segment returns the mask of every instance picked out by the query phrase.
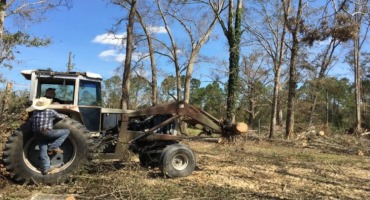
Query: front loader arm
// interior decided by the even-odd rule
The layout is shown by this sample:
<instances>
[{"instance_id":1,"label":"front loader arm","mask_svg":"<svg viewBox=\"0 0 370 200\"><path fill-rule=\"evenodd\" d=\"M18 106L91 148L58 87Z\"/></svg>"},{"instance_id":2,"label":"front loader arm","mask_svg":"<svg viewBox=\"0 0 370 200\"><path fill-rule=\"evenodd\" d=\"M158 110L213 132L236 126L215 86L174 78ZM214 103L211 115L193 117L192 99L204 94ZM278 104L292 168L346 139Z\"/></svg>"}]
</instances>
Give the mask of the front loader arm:
<instances>
[{"instance_id":1,"label":"front loader arm","mask_svg":"<svg viewBox=\"0 0 370 200\"><path fill-rule=\"evenodd\" d=\"M184 102L180 101L181 102L175 102L167 104L159 105L143 109L129 113L127 117L133 117L153 115L169 115L169 114L184 118L182 120L188 123L193 125L200 124L207 127L211 128L215 133L221 134L223 133L222 124L219 120L203 110L199 109Z\"/></svg>"},{"instance_id":2,"label":"front loader arm","mask_svg":"<svg viewBox=\"0 0 370 200\"><path fill-rule=\"evenodd\" d=\"M223 137L228 137L242 133L247 131L247 125L243 123L229 124L224 123L205 111L181 101L179 102L174 102L166 104L158 105L134 111L131 110L123 113L121 127L119 133L119 141L120 145L117 145L115 154L111 156L118 156L123 154L118 152L125 152L125 150L130 149L135 152L143 152L149 149L159 149L175 141L183 139L185 137L170 133L158 131L163 128L164 128L177 120L180 120L192 125L201 124L208 133L212 133L219 134ZM157 121L153 123L155 117L159 117L161 120L161 116L164 116L162 120Z\"/></svg>"}]
</instances>

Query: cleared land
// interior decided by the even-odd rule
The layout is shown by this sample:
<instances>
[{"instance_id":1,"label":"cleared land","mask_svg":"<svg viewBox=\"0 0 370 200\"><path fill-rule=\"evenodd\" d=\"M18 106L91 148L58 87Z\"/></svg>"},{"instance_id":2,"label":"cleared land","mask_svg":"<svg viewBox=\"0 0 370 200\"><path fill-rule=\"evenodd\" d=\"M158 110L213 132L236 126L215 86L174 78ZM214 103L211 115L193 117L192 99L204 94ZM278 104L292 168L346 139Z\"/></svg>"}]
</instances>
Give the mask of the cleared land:
<instances>
[{"instance_id":1,"label":"cleared land","mask_svg":"<svg viewBox=\"0 0 370 200\"><path fill-rule=\"evenodd\" d=\"M171 179L165 179L157 168L149 169L140 167L136 158L129 162L115 162L95 163L87 169L74 174L70 182L55 186L29 185L25 186L16 184L5 177L0 177L0 199L27 199L37 194L43 193L50 194L71 194L77 199L370 199L370 177L369 140L343 135L326 137L312 136L294 141L272 140L260 140L256 137L248 137L246 143L240 139L233 143L218 143L214 140L202 141L183 141L195 151L197 158L197 169L190 177Z\"/></svg>"}]
</instances>

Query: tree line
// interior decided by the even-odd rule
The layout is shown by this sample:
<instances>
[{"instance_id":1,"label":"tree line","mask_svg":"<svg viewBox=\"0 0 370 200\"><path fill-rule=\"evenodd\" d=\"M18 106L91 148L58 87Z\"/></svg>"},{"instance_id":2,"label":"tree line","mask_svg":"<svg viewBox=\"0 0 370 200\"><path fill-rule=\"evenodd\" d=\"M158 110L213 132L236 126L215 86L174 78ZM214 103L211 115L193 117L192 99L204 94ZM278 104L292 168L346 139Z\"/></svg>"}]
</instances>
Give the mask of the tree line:
<instances>
[{"instance_id":1,"label":"tree line","mask_svg":"<svg viewBox=\"0 0 370 200\"><path fill-rule=\"evenodd\" d=\"M111 30L112 34L125 30L126 36L122 46L126 57L117 71L123 75L112 77L104 82L104 95L106 106L133 109L169 101L183 101L194 104L231 123L235 121L246 121L253 127L265 127L270 137L274 137L277 127L285 127L284 138L293 138L298 131L311 126L323 125L328 129L352 129L356 133L363 133L368 127L368 119L369 79L366 75L369 54L366 48L369 20L368 0L327 0L323 1L285 0L156 0L152 1L138 0L104 0L122 9L122 16L117 16L117 20ZM2 63L16 58L6 53L18 45L47 45L48 40L29 37L25 40L13 39L15 34L4 30L4 19L17 11L14 1L0 1L1 30L2 67L7 66ZM228 60L203 54L202 49L208 44L221 39L227 47ZM199 68L205 69L209 68L209 78L213 80L207 84L193 77ZM55 3L48 7L38 7L46 11L61 5L67 5L69 1L47 1ZM160 36L152 29L162 27L165 33ZM163 65L174 73L162 73ZM349 72L342 77L336 75L345 69ZM31 13L18 15L32 17Z\"/></svg>"},{"instance_id":2,"label":"tree line","mask_svg":"<svg viewBox=\"0 0 370 200\"><path fill-rule=\"evenodd\" d=\"M331 126L339 128L351 128L358 134L366 130L367 108L366 78L367 60L367 51L365 47L369 23L368 1L364 0L351 1L345 0L310 1L298 0L283 0L279 1L265 0L244 1L240 0L188 0L166 1L156 0L155 3L137 0L111 1L110 2L127 10L131 15L121 18L120 22L127 21L127 48L130 44L138 51L144 48L150 57L150 62L143 61L124 63L124 75L132 71L138 65L147 65L151 70L152 81L148 82L151 88L152 104L158 103L160 92L154 91L157 87L157 66L155 61L161 56L166 57L175 69L172 86L176 87L175 100L197 103L204 109L204 104L194 101L199 97L191 92L191 83L194 66L201 66L215 61L200 54L200 50L212 37L216 29L222 30L223 35L217 35L227 40L229 56L225 73L214 75L214 84L218 84L222 91L219 93L224 103L216 104L226 106L221 110L214 108L223 114L227 121L246 120L252 125L257 124L256 119L269 127L269 137L273 137L276 127L285 126L285 138L293 138L298 129L319 124L325 125L327 129ZM130 96L130 79L123 75L123 109L129 108ZM167 37L163 39L148 31L148 24L165 26ZM341 71L345 65L351 73L342 78L329 75L331 71ZM177 28L183 31L180 39L174 35L171 28ZM187 14L194 10L198 11L193 15ZM117 23L116 28L122 27Z\"/></svg>"}]
</instances>

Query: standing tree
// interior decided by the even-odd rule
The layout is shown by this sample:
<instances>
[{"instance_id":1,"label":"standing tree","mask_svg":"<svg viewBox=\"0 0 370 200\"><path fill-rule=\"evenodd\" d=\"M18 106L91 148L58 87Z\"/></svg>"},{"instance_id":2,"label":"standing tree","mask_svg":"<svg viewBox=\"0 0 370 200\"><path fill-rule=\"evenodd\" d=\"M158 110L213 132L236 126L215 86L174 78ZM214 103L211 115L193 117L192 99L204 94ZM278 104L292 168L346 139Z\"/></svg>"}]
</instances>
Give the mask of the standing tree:
<instances>
[{"instance_id":1,"label":"standing tree","mask_svg":"<svg viewBox=\"0 0 370 200\"><path fill-rule=\"evenodd\" d=\"M309 127L313 124L314 113L317 105L317 99L319 95L320 91L322 91L326 83L325 79L328 72L333 63L336 59L335 54L334 55L336 49L342 42L346 42L352 38L353 38L353 30L355 26L352 21L347 15L342 12L333 12L335 14L328 14L332 12L328 10L331 7L326 7L323 11L325 16L318 21L320 21L319 25L315 28L310 28L310 31L306 32L303 41L312 47L315 41L329 41L326 43L322 43L315 45L316 47L314 51L317 52L320 47L322 51L316 54L312 60L306 62L305 66L309 71L312 76L312 80L310 81L312 86L312 103L310 107L309 114Z\"/></svg>"},{"instance_id":2,"label":"standing tree","mask_svg":"<svg viewBox=\"0 0 370 200\"><path fill-rule=\"evenodd\" d=\"M203 109L218 118L224 117L222 115L225 111L225 99L225 95L223 90L220 86L218 82L219 81L213 81L213 82L207 85L204 89L204 93L202 97L202 99Z\"/></svg>"},{"instance_id":3,"label":"standing tree","mask_svg":"<svg viewBox=\"0 0 370 200\"><path fill-rule=\"evenodd\" d=\"M203 12L198 12L196 17L193 15L189 16L187 12L174 12L173 17L179 22L186 32L189 39L190 52L187 61L186 66L186 72L184 90L184 101L189 103L190 97L190 89L193 71L196 60L200 51L203 46L208 40L210 36L217 19L216 17L209 17L207 11ZM200 5L193 6L190 4L185 4L192 10L196 10L201 11L205 9ZM183 3L179 4L180 8L179 10L183 10ZM181 13L181 16L177 16L176 13Z\"/></svg>"},{"instance_id":4,"label":"standing tree","mask_svg":"<svg viewBox=\"0 0 370 200\"><path fill-rule=\"evenodd\" d=\"M140 108L140 107L149 106L151 101L149 97L150 92L150 82L145 78L137 74L137 75L132 77L131 79L132 85L131 83L130 91L131 109L135 109L133 110Z\"/></svg>"},{"instance_id":5,"label":"standing tree","mask_svg":"<svg viewBox=\"0 0 370 200\"><path fill-rule=\"evenodd\" d=\"M151 78L152 76L151 83L151 93L152 93L151 97L152 101L152 105L156 105L158 102L158 97L157 78L157 72L155 56L155 52L153 43L152 34L150 30L150 28L146 23L144 18L140 11L137 8L136 12L139 22L145 34L146 39L148 46L150 60L151 70ZM145 13L148 13L150 6L148 6L144 7L143 5L139 8L146 8Z\"/></svg>"},{"instance_id":6,"label":"standing tree","mask_svg":"<svg viewBox=\"0 0 370 200\"><path fill-rule=\"evenodd\" d=\"M150 83L151 87L151 104L155 106L158 102L158 98L157 75L157 68L156 63L154 41L156 40L154 36L158 27L152 26L150 24L156 24L158 20L158 16L155 14L156 12L155 8L153 8L153 2L142 1L140 6L136 8L135 12L138 22L143 30L143 34L139 33L135 33L135 38L139 38L135 42L135 46L138 51L145 49L144 51L148 51L148 55L144 54L140 55L140 59L137 64L145 61L145 57L150 57L151 81ZM115 5L122 7L126 10L130 11L132 7L132 3L130 1L122 0L111 0L110 2ZM117 24L119 24L126 19L120 19Z\"/></svg>"},{"instance_id":7,"label":"standing tree","mask_svg":"<svg viewBox=\"0 0 370 200\"><path fill-rule=\"evenodd\" d=\"M353 63L355 83L355 88L356 110L356 132L359 133L363 132L362 128L361 105L361 82L362 84L361 78L362 74L360 60L361 50L365 40L366 40L369 25L367 25L365 33L361 39L361 31L362 25L364 18L364 16L369 17L368 0L358 0L354 2L354 11L352 15L357 28L356 29L353 40L354 41L353 52ZM365 23L369 23L369 18L367 18Z\"/></svg>"},{"instance_id":8,"label":"standing tree","mask_svg":"<svg viewBox=\"0 0 370 200\"><path fill-rule=\"evenodd\" d=\"M174 63L175 67L177 94L177 100L183 100L188 103L190 99L190 87L193 71L201 49L208 40L216 23L216 17L212 15L210 16L208 11L204 9L204 4L196 3L198 1L163 1L157 0L157 4L159 12L166 29L170 44L168 44L164 41L160 42L167 52L162 52L159 54L166 56ZM186 37L171 33L171 27L178 27L182 29ZM181 94L183 82L181 78L181 73L186 70L186 73L184 85L184 95ZM199 11L191 15L187 14L194 10Z\"/></svg>"},{"instance_id":9,"label":"standing tree","mask_svg":"<svg viewBox=\"0 0 370 200\"><path fill-rule=\"evenodd\" d=\"M292 0L282 0L283 6L285 24L292 37L292 43L290 47L289 46L290 52L289 77L288 86L289 87L288 92L287 114L286 119L286 129L285 138L290 138L294 137L294 129L295 101L297 93L296 89L297 89L298 76L297 71L297 62L299 54L299 50L300 40L299 35L303 27L302 10L303 12L303 0L298 0L297 10L295 16L291 16L290 10L292 5L291 6Z\"/></svg>"},{"instance_id":10,"label":"standing tree","mask_svg":"<svg viewBox=\"0 0 370 200\"><path fill-rule=\"evenodd\" d=\"M362 48L367 38L367 34L370 27L369 20L370 16L369 7L368 8L369 1L365 0L347 1L344 0L340 2L342 6L335 11L339 12L342 11L347 14L343 18L350 21L353 24L352 29L348 29L348 33L349 37L353 40L353 48L351 52L350 50L350 55L346 58L348 63L352 66L354 73L355 92L356 112L355 116L356 122L355 132L360 133L363 131L362 128L361 105L362 105L361 98L361 87L362 82L361 78L364 72L361 70L361 66L360 57Z\"/></svg>"},{"instance_id":11,"label":"standing tree","mask_svg":"<svg viewBox=\"0 0 370 200\"><path fill-rule=\"evenodd\" d=\"M176 100L176 78L172 75L168 76L161 82L161 96L160 94L161 99L160 100L164 102L167 102L172 100Z\"/></svg>"},{"instance_id":12,"label":"standing tree","mask_svg":"<svg viewBox=\"0 0 370 200\"><path fill-rule=\"evenodd\" d=\"M247 104L247 108L242 108L246 106L245 104L240 105L243 107L237 110L246 110L248 117L248 123L250 126L254 124L257 116L260 113L258 109L257 109L264 101L261 100L264 92L263 89L270 80L269 71L266 67L266 63L265 58L267 57L263 55L263 52L254 51L247 57L243 57L241 67L242 74L241 77L242 77L240 81L242 82L244 87L243 94L246 98Z\"/></svg>"},{"instance_id":13,"label":"standing tree","mask_svg":"<svg viewBox=\"0 0 370 200\"><path fill-rule=\"evenodd\" d=\"M285 53L285 45L286 27L284 23L286 23L283 17L282 3L278 1L272 0L256 0L255 3L256 6L251 11L262 17L255 17L254 23L244 20L248 23L245 23L246 30L249 32L252 39L257 42L258 46L261 46L268 55L273 66L274 78L273 91L271 112L269 137L272 138L274 134L277 124L282 121L278 114L281 110L278 105L279 105L279 99L281 87L281 83L280 83L283 60Z\"/></svg>"},{"instance_id":14,"label":"standing tree","mask_svg":"<svg viewBox=\"0 0 370 200\"><path fill-rule=\"evenodd\" d=\"M219 0L215 1L209 1L214 13L218 20L227 39L229 46L229 73L227 99L227 103L226 120L232 123L235 122L235 113L236 103L238 91L237 92L238 84L239 71L240 49L240 45L242 34L241 25L243 13L243 0L237 0L236 8L234 5L234 0L229 0L227 5L224 0ZM227 25L221 15L222 11L228 7Z\"/></svg>"},{"instance_id":15,"label":"standing tree","mask_svg":"<svg viewBox=\"0 0 370 200\"><path fill-rule=\"evenodd\" d=\"M124 63L124 68L122 86L122 99L121 108L125 110L130 109L130 102L129 98L130 90L131 67L131 63L133 51L133 37L134 33L133 32L135 16L136 10L137 0L130 0L132 1L127 1L130 5L130 10L128 20L127 28L126 49L126 55Z\"/></svg>"},{"instance_id":16,"label":"standing tree","mask_svg":"<svg viewBox=\"0 0 370 200\"><path fill-rule=\"evenodd\" d=\"M170 55L162 54L170 58L173 62L175 66L176 82L177 96L176 100L179 101L182 99L181 90L182 87L181 82L181 70L179 58L178 54L179 52L179 48L176 43L175 38L171 31L169 23L167 17L166 13L171 12L167 10L163 11L162 7L161 2L160 0L157 0L157 4L159 12L165 26L166 32L169 37L171 45L169 46L168 46L164 43L162 43L166 48L169 51ZM165 7L167 8L165 9L170 9L171 0L170 2L169 0L169 5Z\"/></svg>"},{"instance_id":17,"label":"standing tree","mask_svg":"<svg viewBox=\"0 0 370 200\"><path fill-rule=\"evenodd\" d=\"M122 90L121 88L122 84L122 80L120 76L116 75L108 79L104 80L104 86L103 95L102 95L104 98L104 106L108 107L109 108L120 108L121 104Z\"/></svg>"}]
</instances>

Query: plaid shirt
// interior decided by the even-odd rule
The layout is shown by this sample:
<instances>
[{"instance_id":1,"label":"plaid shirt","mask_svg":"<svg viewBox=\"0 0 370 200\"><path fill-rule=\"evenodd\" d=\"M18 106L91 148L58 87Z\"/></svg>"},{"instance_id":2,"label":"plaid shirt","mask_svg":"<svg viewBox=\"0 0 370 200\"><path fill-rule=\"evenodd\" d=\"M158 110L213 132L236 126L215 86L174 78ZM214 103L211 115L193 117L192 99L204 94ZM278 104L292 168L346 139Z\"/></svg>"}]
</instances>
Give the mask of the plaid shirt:
<instances>
[{"instance_id":1,"label":"plaid shirt","mask_svg":"<svg viewBox=\"0 0 370 200\"><path fill-rule=\"evenodd\" d=\"M50 109L47 109L43 110L35 110L30 120L31 120L32 124L32 129L34 133L35 133L41 130L49 130L53 129L53 122L54 118L65 118L65 115L60 114L54 110Z\"/></svg>"}]
</instances>

